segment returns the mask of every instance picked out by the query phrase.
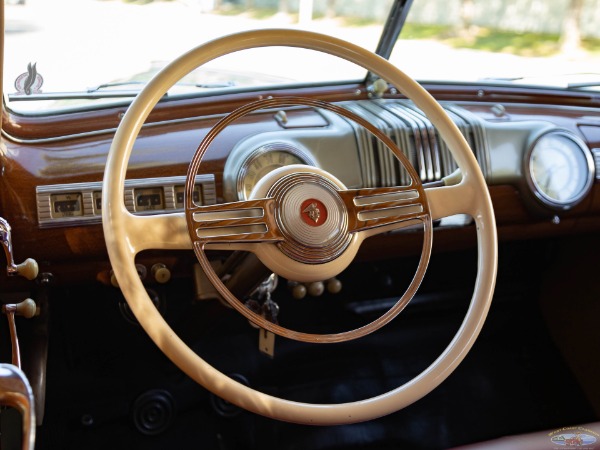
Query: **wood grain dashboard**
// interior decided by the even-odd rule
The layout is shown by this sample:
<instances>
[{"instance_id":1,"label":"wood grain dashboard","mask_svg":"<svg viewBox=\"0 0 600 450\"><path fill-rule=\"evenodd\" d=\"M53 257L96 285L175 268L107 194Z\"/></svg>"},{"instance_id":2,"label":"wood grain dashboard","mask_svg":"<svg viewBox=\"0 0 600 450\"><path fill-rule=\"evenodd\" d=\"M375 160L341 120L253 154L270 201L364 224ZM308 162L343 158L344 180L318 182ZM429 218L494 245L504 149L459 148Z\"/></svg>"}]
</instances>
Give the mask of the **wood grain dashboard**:
<instances>
[{"instance_id":1,"label":"wood grain dashboard","mask_svg":"<svg viewBox=\"0 0 600 450\"><path fill-rule=\"evenodd\" d=\"M18 116L5 110L1 150L2 176L0 195L1 215L12 224L15 258L34 257L40 264L41 271L51 273L61 283L97 279L106 282L110 267L106 254L102 229L98 223L45 227L40 224L37 192L40 186L69 185L80 183L100 183L113 134L126 107L117 107L94 111L88 111L52 116ZM127 176L131 180L181 177L186 175L189 163L204 136L224 114L247 102L272 95L290 95L316 97L328 101L368 101L366 90L360 85L343 86L287 92L265 92L249 95L233 95L217 98L162 102L151 115L136 141ZM600 148L600 101L592 95L568 94L521 89L509 91L498 88L484 91L469 88L429 86L430 92L440 100L453 102L487 124L546 123L579 136L590 149ZM529 207L521 186L509 183L489 183L501 239L523 239L600 230L600 184L594 179L593 187L577 205L565 211L548 211L546 215ZM214 177L215 202L224 202L224 168L232 150L241 141L251 136L281 132L283 128L273 111L262 111L244 117L216 138L201 167L201 173ZM359 255L365 259L388 258L420 251L419 240L406 235L390 234L368 239ZM451 250L475 245L475 235L471 225L435 230L434 251ZM194 260L192 252L149 252L140 256L148 260L166 262L176 274L189 275ZM299 108L290 112L297 121L311 123L312 109ZM18 287L19 280L10 280L10 285Z\"/></svg>"}]
</instances>

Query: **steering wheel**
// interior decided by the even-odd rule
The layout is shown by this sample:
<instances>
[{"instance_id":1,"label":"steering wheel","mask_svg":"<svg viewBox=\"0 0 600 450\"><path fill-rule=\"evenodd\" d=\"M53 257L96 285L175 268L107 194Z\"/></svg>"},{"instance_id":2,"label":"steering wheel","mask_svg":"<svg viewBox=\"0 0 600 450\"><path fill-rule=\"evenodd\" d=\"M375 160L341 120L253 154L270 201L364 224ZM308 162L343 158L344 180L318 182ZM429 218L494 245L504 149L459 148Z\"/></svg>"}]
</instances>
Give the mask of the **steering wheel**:
<instances>
[{"instance_id":1,"label":"steering wheel","mask_svg":"<svg viewBox=\"0 0 600 450\"><path fill-rule=\"evenodd\" d=\"M214 40L197 47L170 63L149 82L132 103L117 129L108 157L103 181L102 212L104 234L113 271L130 308L150 338L186 374L212 392L239 407L275 419L303 424L330 425L370 420L396 411L418 400L436 387L458 366L472 346L482 327L492 299L497 269L497 237L492 205L486 183L476 160L463 136L438 103L417 83L386 60L360 47L332 37L307 31L274 29L243 32ZM204 153L218 132L237 117L257 109L284 104L300 104L327 108L341 114L348 114L333 105L307 99L270 99L243 107L221 121L205 136L187 172L185 213L136 216L126 210L123 199L125 175L135 139L148 115L169 88L190 71L218 57L241 50L268 46L298 47L324 52L360 65L392 84L426 114L448 146L462 173L462 180L458 185L424 189L416 173L399 149L377 129L353 115L346 116L365 127L392 150L409 172L411 183L408 187L349 190L336 178L321 169L290 165L270 173L257 184L247 201L200 207L191 202L194 178ZM478 270L472 300L461 326L448 346L432 364L409 382L379 396L342 404L312 404L289 401L259 392L228 377L207 363L177 336L150 300L135 268L135 254L148 249L194 249L207 275L229 303L261 327L295 339L317 342L337 342L366 334L390 321L408 302L418 287L428 263L432 237L431 221L456 214L468 214L474 218L478 240ZM309 335L279 328L243 306L225 287L214 273L203 252L204 246L254 251L264 264L283 276L293 273L298 282L324 278L323 273L337 274L351 262L362 240L374 234L403 226L420 220L425 230L422 256L413 283L396 305L377 322L341 335ZM326 210L327 218L315 228L309 213L315 209ZM228 231L219 235L209 225L219 220ZM392 216L380 213L391 205L403 213ZM325 252L311 239L313 230L326 248ZM237 222L243 232L231 232ZM407 205L416 206L407 213L402 207Z\"/></svg>"}]
</instances>

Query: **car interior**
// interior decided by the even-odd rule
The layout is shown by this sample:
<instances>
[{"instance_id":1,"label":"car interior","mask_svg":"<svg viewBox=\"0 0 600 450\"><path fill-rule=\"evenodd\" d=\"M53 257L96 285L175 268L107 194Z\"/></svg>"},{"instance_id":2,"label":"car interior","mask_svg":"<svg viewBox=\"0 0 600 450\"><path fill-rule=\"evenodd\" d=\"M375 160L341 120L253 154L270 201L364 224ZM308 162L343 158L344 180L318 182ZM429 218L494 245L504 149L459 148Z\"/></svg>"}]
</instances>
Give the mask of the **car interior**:
<instances>
[{"instance_id":1,"label":"car interior","mask_svg":"<svg viewBox=\"0 0 600 450\"><path fill-rule=\"evenodd\" d=\"M478 76L490 67L482 50L459 50L445 61L436 49L472 40L443 27L439 41L418 36L472 8L470 31L491 30L493 2L453 1L444 15L440 1L390 0L367 7L360 1L241 2L85 0L86 6L30 0L0 5L3 32L0 158L0 236L7 270L0 270L0 449L378 449L600 448L600 280L597 276L600 233L600 77L580 65L584 55L599 65L600 36L588 39L577 57L550 56L559 74L547 74L546 61L526 60L543 75L506 75L512 67L504 47L497 78ZM156 35L156 42L132 34L129 38L151 55L151 68L133 69L133 55L103 41L114 62L88 62L129 72L80 91L70 86L87 63L75 64L77 53L95 54L83 30L118 26L117 11L130 11L135 25ZM171 23L171 8L219 25L210 39L181 43L188 19L175 23L172 34L156 26L144 8L157 10L157 20ZM522 7L553 17L592 10L597 3L549 1L547 10L534 0L507 2L496 18ZM363 35L373 24L334 28L330 12L341 15L381 14L377 33L369 43ZM275 18L294 18L277 27L237 13L244 6L254 11L262 4L280 5ZM53 65L24 52L37 47L63 52L67 62ZM215 69L213 63L248 53L238 71ZM186 46L171 59L157 43L171 39ZM68 8L87 10L89 22L70 19ZM417 63L435 66L431 75L412 68ZM56 24L58 41L41 40ZM65 22L60 27L50 18L53 7Z\"/></svg>"}]
</instances>

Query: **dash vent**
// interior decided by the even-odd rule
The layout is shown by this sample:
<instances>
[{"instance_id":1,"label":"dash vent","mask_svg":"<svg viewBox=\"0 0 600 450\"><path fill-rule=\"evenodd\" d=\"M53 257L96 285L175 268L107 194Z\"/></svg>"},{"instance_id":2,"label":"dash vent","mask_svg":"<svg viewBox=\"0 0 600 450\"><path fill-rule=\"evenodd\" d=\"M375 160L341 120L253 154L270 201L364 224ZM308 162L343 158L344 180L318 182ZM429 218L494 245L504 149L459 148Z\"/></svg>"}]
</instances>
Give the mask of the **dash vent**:
<instances>
[{"instance_id":1,"label":"dash vent","mask_svg":"<svg viewBox=\"0 0 600 450\"><path fill-rule=\"evenodd\" d=\"M437 181L457 170L457 166L446 144L425 114L411 102L406 100L367 100L343 103L344 107L370 122L384 133L402 150L418 173L423 182ZM409 177L396 158L381 142L360 126L350 121L355 133L359 150L364 187L403 185L409 184ZM465 137L476 157L485 177L489 172L489 155L485 131L481 119L464 109L452 104L443 104L444 109Z\"/></svg>"}]
</instances>

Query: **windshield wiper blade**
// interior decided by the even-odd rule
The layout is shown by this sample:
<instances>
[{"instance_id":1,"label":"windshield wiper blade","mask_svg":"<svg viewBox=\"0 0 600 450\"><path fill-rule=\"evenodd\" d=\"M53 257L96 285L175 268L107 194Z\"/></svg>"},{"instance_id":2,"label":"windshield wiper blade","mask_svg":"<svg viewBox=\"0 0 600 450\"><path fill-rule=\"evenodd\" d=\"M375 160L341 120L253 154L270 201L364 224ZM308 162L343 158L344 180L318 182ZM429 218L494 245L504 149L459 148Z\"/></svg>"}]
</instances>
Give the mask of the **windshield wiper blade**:
<instances>
[{"instance_id":1,"label":"windshield wiper blade","mask_svg":"<svg viewBox=\"0 0 600 450\"><path fill-rule=\"evenodd\" d=\"M87 89L86 91L60 92L39 92L26 95L20 93L12 94L8 94L9 101L32 101L55 100L90 100L116 98L133 98L139 94L139 90L111 90L100 92L102 88L119 85L146 84L142 82L121 82L123 83L106 84L100 85L96 87Z\"/></svg>"},{"instance_id":2,"label":"windshield wiper blade","mask_svg":"<svg viewBox=\"0 0 600 450\"><path fill-rule=\"evenodd\" d=\"M117 90L107 88L134 85L147 85L146 81L124 81L122 82L116 82L106 83L90 88L85 91L75 92L52 92L48 93L40 92L27 95L19 93L12 94L8 94L9 101L29 101L52 100L88 100L116 98L132 98L138 96L140 89ZM177 83L176 86L186 86L204 89L214 89L232 87L236 85L232 80L227 82L213 83ZM168 92L164 94L163 98L168 97Z\"/></svg>"},{"instance_id":3,"label":"windshield wiper blade","mask_svg":"<svg viewBox=\"0 0 600 450\"><path fill-rule=\"evenodd\" d=\"M519 77L487 77L479 79L479 81L488 82L511 82L523 80L526 78L522 76L517 76Z\"/></svg>"},{"instance_id":4,"label":"windshield wiper blade","mask_svg":"<svg viewBox=\"0 0 600 450\"><path fill-rule=\"evenodd\" d=\"M101 90L113 87L125 86L134 85L143 85L147 84L147 82L141 81L125 81L123 82L113 82L101 84L97 86L93 87L87 89L87 92L90 93L101 91Z\"/></svg>"},{"instance_id":5,"label":"windshield wiper blade","mask_svg":"<svg viewBox=\"0 0 600 450\"><path fill-rule=\"evenodd\" d=\"M231 87L235 86L235 82L231 81L226 82L212 83L195 83L179 82L174 85L187 87L185 86L200 88L211 89ZM107 88L123 86L134 85L145 85L148 83L145 81L133 81L113 82L107 83L96 86L87 90L88 93L97 92Z\"/></svg>"},{"instance_id":6,"label":"windshield wiper blade","mask_svg":"<svg viewBox=\"0 0 600 450\"><path fill-rule=\"evenodd\" d=\"M535 76L526 76L504 77L491 77L483 78L479 81L488 82L504 82L509 83L517 81L523 81L540 79L544 81L547 77L540 75ZM600 80L593 81L571 82L561 85L565 88L574 90L592 87L600 87ZM573 74L568 74L556 75L555 78L561 78L579 76L585 75L590 76L600 76L596 73L577 73Z\"/></svg>"},{"instance_id":7,"label":"windshield wiper blade","mask_svg":"<svg viewBox=\"0 0 600 450\"><path fill-rule=\"evenodd\" d=\"M120 91L92 92L52 92L46 93L42 92L38 93L33 93L28 95L20 94L8 94L8 99L11 101L29 101L52 100L81 100L90 99L90 100L106 98L132 98L138 95L140 91L125 90Z\"/></svg>"},{"instance_id":8,"label":"windshield wiper blade","mask_svg":"<svg viewBox=\"0 0 600 450\"><path fill-rule=\"evenodd\" d=\"M213 83L178 83L177 86L193 86L198 88L213 89L221 88L232 87L236 85L236 83L232 81L227 81L229 82Z\"/></svg>"},{"instance_id":9,"label":"windshield wiper blade","mask_svg":"<svg viewBox=\"0 0 600 450\"><path fill-rule=\"evenodd\" d=\"M600 81L592 81L590 82L578 82L568 83L567 85L567 89L571 89L575 90L580 89L592 87L600 87Z\"/></svg>"}]
</instances>

